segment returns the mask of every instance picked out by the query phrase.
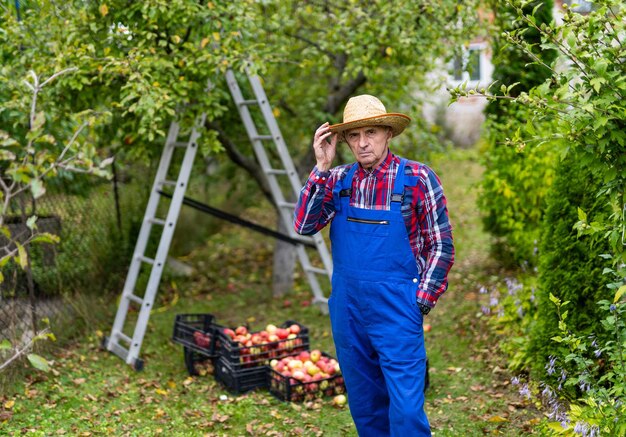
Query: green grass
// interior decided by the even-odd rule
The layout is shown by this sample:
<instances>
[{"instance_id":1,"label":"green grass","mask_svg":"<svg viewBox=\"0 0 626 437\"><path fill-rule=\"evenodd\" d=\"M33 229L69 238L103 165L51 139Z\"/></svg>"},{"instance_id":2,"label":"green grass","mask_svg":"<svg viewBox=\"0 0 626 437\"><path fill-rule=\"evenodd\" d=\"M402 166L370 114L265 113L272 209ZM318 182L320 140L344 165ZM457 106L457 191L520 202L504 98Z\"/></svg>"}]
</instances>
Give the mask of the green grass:
<instances>
[{"instance_id":1,"label":"green grass","mask_svg":"<svg viewBox=\"0 0 626 437\"><path fill-rule=\"evenodd\" d=\"M227 392L210 376L189 378L184 367L182 348L170 341L175 314L205 312L214 314L222 325L248 323L255 329L293 319L309 327L312 346L334 355L329 319L307 303L311 298L307 283L298 275L294 289L283 298L273 300L270 289L273 241L239 228L226 227L184 259L195 267L197 273L190 279L167 278L163 281L156 309L151 317L142 352L146 370L137 373L115 356L100 350L101 335L108 333L115 309L113 298L94 304L94 313L108 313L108 317L93 317L93 322L81 340L52 351L53 371L47 374L29 371L29 376L15 383L0 400L0 434L15 435L146 435L297 435L356 436L348 410L333 407L329 399L307 404L284 403L263 391L237 395ZM488 434L512 436L531 434L541 414L525 402L510 385L505 363L497 350L497 339L480 316L478 290L481 284L497 280L498 265L488 257L489 239L482 230L475 203L476 184L482 172L472 151L457 151L428 163L440 174L447 194L455 235L457 260L450 277L450 288L426 321L434 327L426 337L431 366L431 388L427 394L427 410L435 436L470 436ZM271 227L273 220L271 212L261 213L257 210L246 212Z\"/></svg>"}]
</instances>

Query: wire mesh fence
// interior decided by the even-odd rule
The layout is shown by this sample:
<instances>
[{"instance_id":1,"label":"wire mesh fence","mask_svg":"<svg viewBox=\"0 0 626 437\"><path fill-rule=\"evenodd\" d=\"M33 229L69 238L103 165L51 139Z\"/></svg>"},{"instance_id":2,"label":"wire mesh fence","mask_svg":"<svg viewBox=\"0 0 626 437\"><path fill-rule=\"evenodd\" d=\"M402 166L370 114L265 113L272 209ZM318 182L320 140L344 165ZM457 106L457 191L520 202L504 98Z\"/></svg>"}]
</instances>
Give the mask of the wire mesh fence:
<instances>
[{"instance_id":1,"label":"wire mesh fence","mask_svg":"<svg viewBox=\"0 0 626 437\"><path fill-rule=\"evenodd\" d=\"M26 271L12 261L2 269L4 280L0 285L0 341L7 339L14 345L25 344L42 326L42 319L70 319L72 315L72 305L68 304L68 298L78 292L83 293L106 294L119 287L124 278L140 224L142 210L146 196L145 182L141 176L119 181L116 177L111 180L84 177L79 180L68 180L50 187L47 194L35 201L31 198L18 199L5 217L5 221L13 237L19 241L22 235L30 235L23 217L37 216L37 232L47 232L61 237L58 244L39 243L28 246L30 269ZM134 171L134 175L148 175L146 167ZM0 247L7 244L6 240L0 243Z\"/></svg>"}]
</instances>

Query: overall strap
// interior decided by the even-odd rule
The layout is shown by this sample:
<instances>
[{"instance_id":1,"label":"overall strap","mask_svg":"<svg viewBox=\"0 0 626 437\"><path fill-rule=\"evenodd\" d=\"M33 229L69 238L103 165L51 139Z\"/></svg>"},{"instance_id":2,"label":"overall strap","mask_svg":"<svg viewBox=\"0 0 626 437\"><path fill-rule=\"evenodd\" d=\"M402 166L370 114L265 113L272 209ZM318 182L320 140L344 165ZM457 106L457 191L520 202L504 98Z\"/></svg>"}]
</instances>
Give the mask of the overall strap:
<instances>
[{"instance_id":1,"label":"overall strap","mask_svg":"<svg viewBox=\"0 0 626 437\"><path fill-rule=\"evenodd\" d=\"M347 172L346 176L338 181L335 185L333 189L333 198L336 212L341 210L342 198L347 197L348 202L351 195L351 190L353 177L358 167L358 163L353 163L351 167Z\"/></svg>"},{"instance_id":2,"label":"overall strap","mask_svg":"<svg viewBox=\"0 0 626 437\"><path fill-rule=\"evenodd\" d=\"M405 180L405 167L408 159L401 158L399 166L397 170L394 182L391 200L390 200L392 208L394 203L401 204L404 196Z\"/></svg>"}]
</instances>

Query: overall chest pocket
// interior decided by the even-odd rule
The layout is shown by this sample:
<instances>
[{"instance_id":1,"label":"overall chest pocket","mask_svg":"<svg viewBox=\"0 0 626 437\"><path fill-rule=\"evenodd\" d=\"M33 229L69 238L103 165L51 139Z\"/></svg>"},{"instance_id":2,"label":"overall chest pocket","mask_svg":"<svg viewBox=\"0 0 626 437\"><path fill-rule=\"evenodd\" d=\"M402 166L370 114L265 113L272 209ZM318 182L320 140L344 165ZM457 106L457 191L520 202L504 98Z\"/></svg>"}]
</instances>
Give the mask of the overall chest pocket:
<instances>
[{"instance_id":1,"label":"overall chest pocket","mask_svg":"<svg viewBox=\"0 0 626 437\"><path fill-rule=\"evenodd\" d=\"M350 231L369 235L375 237L379 236L384 237L388 236L390 231L390 220L385 218L364 218L353 216L347 216L347 227Z\"/></svg>"}]
</instances>

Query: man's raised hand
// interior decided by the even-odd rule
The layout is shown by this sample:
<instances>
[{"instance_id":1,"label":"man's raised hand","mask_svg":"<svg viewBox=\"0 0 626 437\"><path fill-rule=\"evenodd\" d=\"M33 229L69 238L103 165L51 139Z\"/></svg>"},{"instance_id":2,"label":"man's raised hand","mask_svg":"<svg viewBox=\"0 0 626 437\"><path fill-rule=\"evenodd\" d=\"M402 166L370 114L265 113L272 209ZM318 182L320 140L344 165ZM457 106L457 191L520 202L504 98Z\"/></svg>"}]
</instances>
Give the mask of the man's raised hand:
<instances>
[{"instance_id":1,"label":"man's raised hand","mask_svg":"<svg viewBox=\"0 0 626 437\"><path fill-rule=\"evenodd\" d=\"M338 138L336 133L332 133L329 128L330 125L327 121L316 130L313 141L313 145L315 156L317 162L316 166L319 171L326 171L330 169L336 152L336 147Z\"/></svg>"}]
</instances>

